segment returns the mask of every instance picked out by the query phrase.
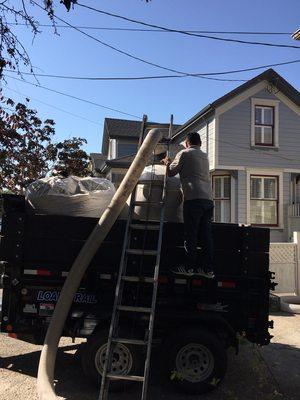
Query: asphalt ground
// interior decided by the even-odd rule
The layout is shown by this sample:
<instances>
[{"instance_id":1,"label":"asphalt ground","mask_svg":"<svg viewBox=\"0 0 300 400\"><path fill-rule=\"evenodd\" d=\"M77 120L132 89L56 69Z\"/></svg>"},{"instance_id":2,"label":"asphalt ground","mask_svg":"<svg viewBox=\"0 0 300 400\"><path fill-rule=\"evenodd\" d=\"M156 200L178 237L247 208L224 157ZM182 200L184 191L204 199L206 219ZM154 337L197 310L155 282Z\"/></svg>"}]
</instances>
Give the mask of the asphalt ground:
<instances>
[{"instance_id":1,"label":"asphalt ground","mask_svg":"<svg viewBox=\"0 0 300 400\"><path fill-rule=\"evenodd\" d=\"M300 356L300 315L278 314L273 316L275 323L273 344L263 348L259 348L248 343L241 344L239 356L231 349L228 353L228 370L224 380L213 392L200 396L187 395L176 390L172 382L162 372L162 363L161 352L157 351L153 354L148 400L156 400L160 399L169 400L197 399L206 400L298 400L300 396L300 374L299 370ZM41 347L10 338L4 335L0 335L0 400L37 400L36 387L36 378L39 358ZM57 360L55 377L57 394L59 399L77 400L98 400L98 392L83 375L80 363L80 340L73 343L67 338L62 338L60 344ZM139 399L138 386L134 386L121 393L111 395L110 400L132 400Z\"/></svg>"}]
</instances>

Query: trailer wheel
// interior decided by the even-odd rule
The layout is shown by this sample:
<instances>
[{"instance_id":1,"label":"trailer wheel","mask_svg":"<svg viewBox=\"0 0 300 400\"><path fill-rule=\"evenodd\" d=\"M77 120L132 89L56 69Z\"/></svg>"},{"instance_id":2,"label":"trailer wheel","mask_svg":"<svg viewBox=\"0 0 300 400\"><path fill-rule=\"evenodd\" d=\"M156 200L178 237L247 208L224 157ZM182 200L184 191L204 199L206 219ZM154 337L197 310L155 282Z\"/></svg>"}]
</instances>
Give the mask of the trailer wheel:
<instances>
[{"instance_id":1,"label":"trailer wheel","mask_svg":"<svg viewBox=\"0 0 300 400\"><path fill-rule=\"evenodd\" d=\"M169 351L167 355L167 371L170 381L180 389L187 393L196 394L201 394L213 390L222 380L225 374L227 367L227 356L225 348L215 334L209 331L203 330L189 330L173 338L169 347Z\"/></svg>"},{"instance_id":2,"label":"trailer wheel","mask_svg":"<svg viewBox=\"0 0 300 400\"><path fill-rule=\"evenodd\" d=\"M108 330L102 330L94 333L88 338L81 351L81 361L84 374L99 388L101 384L102 374L104 365L107 346ZM131 345L118 343L115 347L115 350L113 355L112 370L114 374L127 375L140 375L142 372L142 365L143 355L141 346L133 346ZM116 381L112 381L109 388L113 391L120 391L126 386L134 383L132 382ZM124 333L122 334L126 337Z\"/></svg>"}]
</instances>

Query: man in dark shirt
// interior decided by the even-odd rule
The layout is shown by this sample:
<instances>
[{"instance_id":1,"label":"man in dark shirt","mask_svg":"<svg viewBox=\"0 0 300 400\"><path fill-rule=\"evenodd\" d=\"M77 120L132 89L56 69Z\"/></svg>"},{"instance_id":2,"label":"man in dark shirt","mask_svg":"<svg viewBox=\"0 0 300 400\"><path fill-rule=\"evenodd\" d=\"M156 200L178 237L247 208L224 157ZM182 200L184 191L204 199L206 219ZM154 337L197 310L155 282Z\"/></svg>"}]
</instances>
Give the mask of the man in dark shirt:
<instances>
[{"instance_id":1,"label":"man in dark shirt","mask_svg":"<svg viewBox=\"0 0 300 400\"><path fill-rule=\"evenodd\" d=\"M167 168L167 174L171 177L179 173L181 182L184 199L183 209L185 242L184 242L187 258L187 265L178 268L174 273L188 276L201 275L210 278L214 278L213 267L213 245L211 227L211 223L213 215L213 207L211 181L209 171L209 164L207 154L201 151L201 142L200 135L196 132L192 132L187 135L185 142L186 149L179 152L172 163L167 157L163 161ZM202 254L202 267L197 266L197 248L199 231L200 230Z\"/></svg>"}]
</instances>

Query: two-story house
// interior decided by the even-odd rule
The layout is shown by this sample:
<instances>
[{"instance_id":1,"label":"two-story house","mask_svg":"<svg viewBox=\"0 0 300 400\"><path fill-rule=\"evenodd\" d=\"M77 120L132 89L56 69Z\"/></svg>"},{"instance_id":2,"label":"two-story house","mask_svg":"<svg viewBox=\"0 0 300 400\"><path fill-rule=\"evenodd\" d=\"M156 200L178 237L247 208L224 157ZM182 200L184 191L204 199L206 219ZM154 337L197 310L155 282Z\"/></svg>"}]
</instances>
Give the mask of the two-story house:
<instances>
[{"instance_id":1,"label":"two-story house","mask_svg":"<svg viewBox=\"0 0 300 400\"><path fill-rule=\"evenodd\" d=\"M173 143L180 143L189 131L198 131L202 139L202 148L209 156L215 207L215 221L239 223L271 227L271 241L276 242L288 241L293 230L300 230L300 93L277 73L270 68L207 106L177 129L173 137Z\"/></svg>"},{"instance_id":2,"label":"two-story house","mask_svg":"<svg viewBox=\"0 0 300 400\"><path fill-rule=\"evenodd\" d=\"M141 121L119 119L105 118L103 135L101 161L101 166L99 167L97 172L111 180L117 188L133 160L134 157L137 151L139 139L141 133L142 125ZM166 124L161 124L165 136L167 136L168 131L165 127ZM174 125L173 128L175 130L179 128L179 125ZM101 155L97 155L99 159Z\"/></svg>"}]
</instances>

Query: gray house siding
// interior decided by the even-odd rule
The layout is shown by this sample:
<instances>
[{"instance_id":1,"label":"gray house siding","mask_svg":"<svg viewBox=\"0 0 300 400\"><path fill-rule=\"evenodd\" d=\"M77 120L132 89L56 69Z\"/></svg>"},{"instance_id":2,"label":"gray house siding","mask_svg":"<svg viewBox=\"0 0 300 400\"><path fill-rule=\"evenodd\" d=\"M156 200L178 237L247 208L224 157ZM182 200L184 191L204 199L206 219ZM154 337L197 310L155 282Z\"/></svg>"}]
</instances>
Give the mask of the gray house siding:
<instances>
[{"instance_id":1,"label":"gray house siding","mask_svg":"<svg viewBox=\"0 0 300 400\"><path fill-rule=\"evenodd\" d=\"M201 138L202 144L202 148L201 146L202 151L206 152L206 153L208 152L207 139L207 124L205 123L203 123L197 130Z\"/></svg>"},{"instance_id":2,"label":"gray house siding","mask_svg":"<svg viewBox=\"0 0 300 400\"><path fill-rule=\"evenodd\" d=\"M251 97L242 102L219 116L218 149L218 165L225 165L257 167L293 168L300 169L300 158L299 154L300 144L300 116L297 114L284 103L280 100L279 107L279 149L257 148L251 148ZM274 100L279 100L276 96L263 90L257 93L252 97Z\"/></svg>"},{"instance_id":3,"label":"gray house siding","mask_svg":"<svg viewBox=\"0 0 300 400\"><path fill-rule=\"evenodd\" d=\"M202 145L201 149L208 154L209 162L210 169L213 169L215 164L215 120L214 118L210 118L210 119L206 121L202 121L201 123L197 124L193 130L197 131L200 135L202 141Z\"/></svg>"}]
</instances>

